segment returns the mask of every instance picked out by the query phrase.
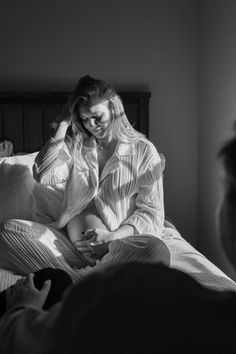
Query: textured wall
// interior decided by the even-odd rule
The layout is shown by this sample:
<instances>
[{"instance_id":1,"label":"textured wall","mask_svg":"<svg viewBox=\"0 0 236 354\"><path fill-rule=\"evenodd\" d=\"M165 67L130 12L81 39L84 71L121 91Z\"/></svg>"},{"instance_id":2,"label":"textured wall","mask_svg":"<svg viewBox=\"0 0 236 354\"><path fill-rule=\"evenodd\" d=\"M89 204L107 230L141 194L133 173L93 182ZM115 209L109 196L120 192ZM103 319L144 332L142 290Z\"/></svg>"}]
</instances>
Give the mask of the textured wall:
<instances>
[{"instance_id":1,"label":"textured wall","mask_svg":"<svg viewBox=\"0 0 236 354\"><path fill-rule=\"evenodd\" d=\"M194 242L196 234L197 212L197 155L198 119L198 1L177 0L102 0L98 1L90 0L6 0L0 2L0 91L51 91L72 90L78 78L87 73L111 82L118 87L130 89L150 90L152 94L150 106L150 137L158 149L166 155L167 160L165 176L165 194L166 212L175 222L184 237Z\"/></svg>"}]
</instances>

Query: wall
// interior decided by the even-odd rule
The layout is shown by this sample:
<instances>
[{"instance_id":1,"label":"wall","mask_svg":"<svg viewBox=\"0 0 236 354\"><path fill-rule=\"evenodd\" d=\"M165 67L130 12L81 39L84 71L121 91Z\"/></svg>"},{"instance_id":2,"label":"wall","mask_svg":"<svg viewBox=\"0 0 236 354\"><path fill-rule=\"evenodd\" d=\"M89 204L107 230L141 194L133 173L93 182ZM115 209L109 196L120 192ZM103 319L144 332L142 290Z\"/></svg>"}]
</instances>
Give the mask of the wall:
<instances>
[{"instance_id":1,"label":"wall","mask_svg":"<svg viewBox=\"0 0 236 354\"><path fill-rule=\"evenodd\" d=\"M55 91L72 90L77 80L81 75L90 74L111 82L118 88L151 90L152 95L150 106L150 138L156 146L167 158L165 177L165 195L166 211L169 217L173 219L184 237L195 244L197 220L197 153L198 131L198 1L180 0L118 0L83 1L75 0L6 0L0 2L0 91Z\"/></svg>"},{"instance_id":2,"label":"wall","mask_svg":"<svg viewBox=\"0 0 236 354\"><path fill-rule=\"evenodd\" d=\"M232 136L233 130L233 123L236 117L236 19L236 2L233 0L205 0L201 2L201 27L200 88L199 150L199 165L198 169L199 181L199 194L198 207L199 213L198 226L198 246L204 253L227 273L236 279L236 275L232 270L226 259L224 254L219 245L219 241L216 235L215 216L217 204L221 193L221 186L219 178L220 172L220 165L216 157L218 151L222 144Z\"/></svg>"}]
</instances>

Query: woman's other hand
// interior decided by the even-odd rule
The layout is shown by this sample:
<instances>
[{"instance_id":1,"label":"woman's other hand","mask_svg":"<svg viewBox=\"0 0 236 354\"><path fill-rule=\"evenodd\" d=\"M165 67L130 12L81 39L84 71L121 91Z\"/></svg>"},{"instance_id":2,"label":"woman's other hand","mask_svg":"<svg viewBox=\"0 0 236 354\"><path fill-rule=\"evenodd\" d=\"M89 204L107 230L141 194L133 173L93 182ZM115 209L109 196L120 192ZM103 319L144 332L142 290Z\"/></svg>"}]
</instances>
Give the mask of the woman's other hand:
<instances>
[{"instance_id":1,"label":"woman's other hand","mask_svg":"<svg viewBox=\"0 0 236 354\"><path fill-rule=\"evenodd\" d=\"M15 306L33 306L38 309L42 309L47 297L51 287L51 280L47 280L39 291L34 285L33 278L35 274L30 274L23 278L18 280L15 284L6 290L6 304L7 310Z\"/></svg>"},{"instance_id":2,"label":"woman's other hand","mask_svg":"<svg viewBox=\"0 0 236 354\"><path fill-rule=\"evenodd\" d=\"M112 232L102 228L95 228L93 229L89 229L85 230L84 235L84 239L89 240L90 240L90 242L101 243L111 241L112 236Z\"/></svg>"},{"instance_id":3,"label":"woman's other hand","mask_svg":"<svg viewBox=\"0 0 236 354\"><path fill-rule=\"evenodd\" d=\"M77 250L81 252L85 257L89 257L90 259L99 258L105 254L108 250L108 245L110 241L111 236L111 232L101 228L97 228L93 229L87 229L84 233L84 239L79 241L75 241L74 244Z\"/></svg>"}]
</instances>

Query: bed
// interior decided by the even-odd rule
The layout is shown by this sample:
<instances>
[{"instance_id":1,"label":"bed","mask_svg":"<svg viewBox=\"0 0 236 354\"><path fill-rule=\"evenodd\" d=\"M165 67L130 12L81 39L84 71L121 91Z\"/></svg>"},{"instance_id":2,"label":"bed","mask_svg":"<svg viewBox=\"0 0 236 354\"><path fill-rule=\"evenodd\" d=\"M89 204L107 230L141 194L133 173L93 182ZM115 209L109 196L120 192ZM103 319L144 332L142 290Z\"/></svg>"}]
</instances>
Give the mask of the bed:
<instances>
[{"instance_id":1,"label":"bed","mask_svg":"<svg viewBox=\"0 0 236 354\"><path fill-rule=\"evenodd\" d=\"M0 222L12 219L20 219L26 222L35 221L33 213L34 200L33 191L36 187L41 188L42 195L48 195L50 191L37 185L32 176L32 167L35 157L51 134L51 123L60 112L70 93L38 93L33 93L0 93L0 157L0 188ZM226 290L236 291L236 283L225 274L183 238L173 224L166 219L163 238L171 253L171 267L182 271L190 275L207 288L221 291ZM148 136L149 108L150 92L119 92L124 104L127 116L136 129ZM10 269L1 268L0 273L0 291L14 283L22 275L16 274Z\"/></svg>"}]
</instances>

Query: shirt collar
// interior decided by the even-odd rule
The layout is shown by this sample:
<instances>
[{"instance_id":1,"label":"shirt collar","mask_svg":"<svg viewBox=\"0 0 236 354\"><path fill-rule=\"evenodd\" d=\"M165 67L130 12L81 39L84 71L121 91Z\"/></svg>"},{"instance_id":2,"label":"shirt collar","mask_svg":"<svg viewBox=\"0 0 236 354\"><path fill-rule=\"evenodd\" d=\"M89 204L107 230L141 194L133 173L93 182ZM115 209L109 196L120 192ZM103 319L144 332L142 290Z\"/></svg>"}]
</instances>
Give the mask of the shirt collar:
<instances>
[{"instance_id":1,"label":"shirt collar","mask_svg":"<svg viewBox=\"0 0 236 354\"><path fill-rule=\"evenodd\" d=\"M119 156L134 155L135 151L135 148L134 143L132 143L118 142L117 146L116 151ZM87 154L88 153L94 153L96 149L96 146L95 139L91 139L91 144L90 148L88 148L84 149L85 153L86 156Z\"/></svg>"}]
</instances>

